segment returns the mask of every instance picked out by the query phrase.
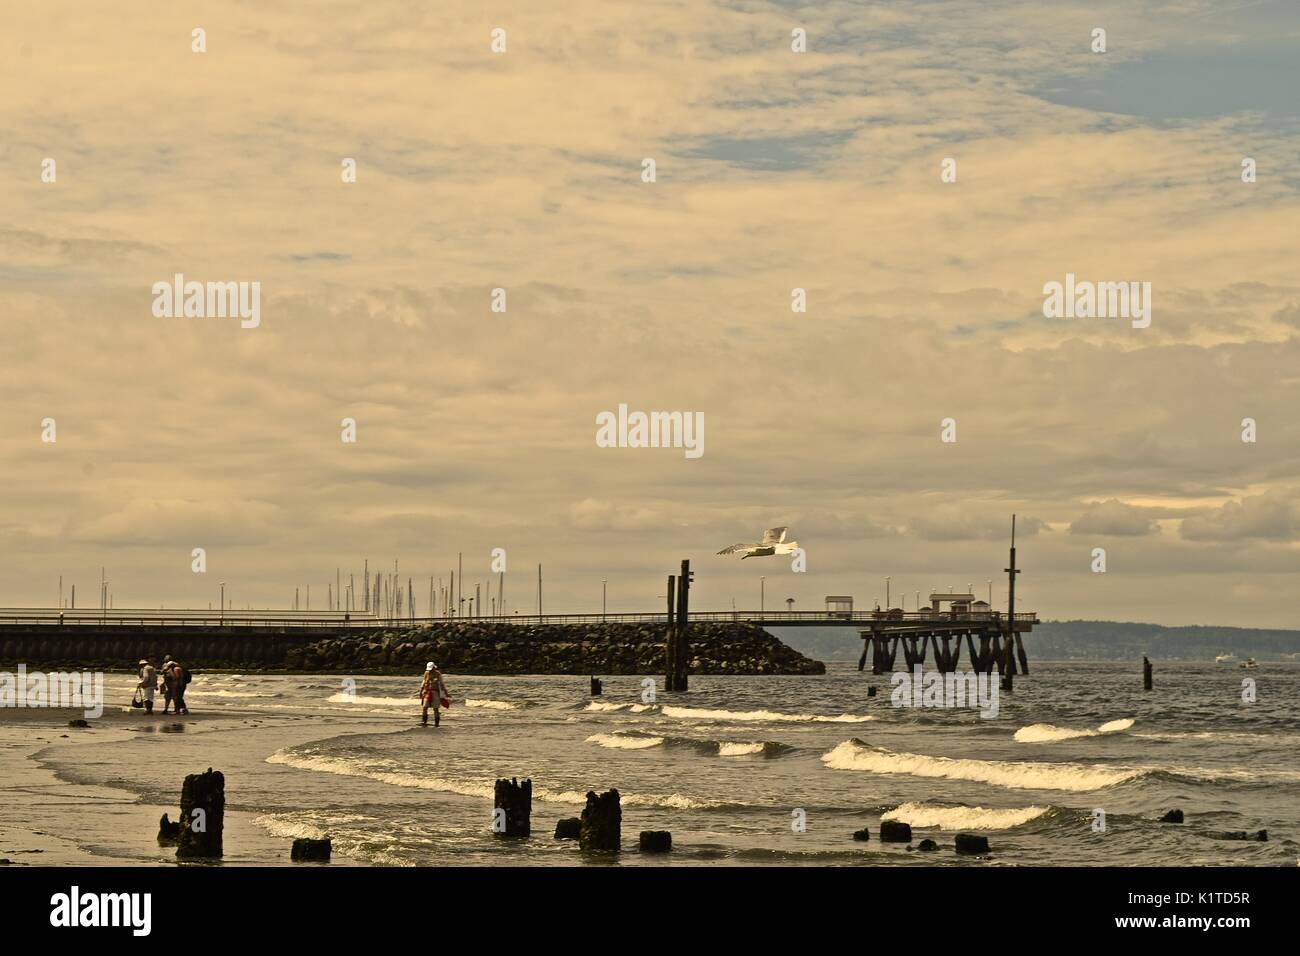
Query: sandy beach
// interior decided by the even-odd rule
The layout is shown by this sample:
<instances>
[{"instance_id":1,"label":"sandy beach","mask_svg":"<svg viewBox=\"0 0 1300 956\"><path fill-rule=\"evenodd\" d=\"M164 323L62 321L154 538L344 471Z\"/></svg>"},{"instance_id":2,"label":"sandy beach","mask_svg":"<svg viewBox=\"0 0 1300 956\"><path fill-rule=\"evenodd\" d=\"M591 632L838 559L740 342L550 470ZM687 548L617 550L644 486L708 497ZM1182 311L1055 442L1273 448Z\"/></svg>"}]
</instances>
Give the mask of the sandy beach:
<instances>
[{"instance_id":1,"label":"sandy beach","mask_svg":"<svg viewBox=\"0 0 1300 956\"><path fill-rule=\"evenodd\" d=\"M281 727L296 721L267 715L195 714L181 717L109 707L85 729L68 723L84 716L81 711L57 709L6 710L0 716L0 857L8 866L61 866L176 865L175 848L156 844L160 816L164 813L177 820L182 777L212 766L236 777L264 760L252 738L284 733L285 741L318 737L321 728ZM42 758L58 753L61 764L77 765L80 753L115 742L139 750L141 762L152 768L137 784L169 775L175 779L173 799L149 799L126 787L72 781L43 765ZM220 865L288 865L291 838L272 835L254 823L258 813L228 808L225 815L225 856ZM365 864L335 853L332 865Z\"/></svg>"}]
</instances>

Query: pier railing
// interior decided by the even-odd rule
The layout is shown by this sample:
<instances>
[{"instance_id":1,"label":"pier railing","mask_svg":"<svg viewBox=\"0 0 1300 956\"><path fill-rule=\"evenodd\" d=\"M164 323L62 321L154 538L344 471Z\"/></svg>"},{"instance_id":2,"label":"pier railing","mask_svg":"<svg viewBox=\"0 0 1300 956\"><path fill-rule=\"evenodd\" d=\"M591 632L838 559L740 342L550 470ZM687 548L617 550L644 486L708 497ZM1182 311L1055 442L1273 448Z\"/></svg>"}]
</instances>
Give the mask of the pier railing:
<instances>
[{"instance_id":1,"label":"pier railing","mask_svg":"<svg viewBox=\"0 0 1300 956\"><path fill-rule=\"evenodd\" d=\"M369 629L440 624L591 625L626 623L667 623L667 613L521 614L448 617L409 617L393 618L362 614L330 612L255 611L219 612L179 609L119 609L104 611L93 609L68 609L0 608L0 626L119 626L152 627ZM916 624L987 623L1005 620L1006 615L999 612L919 611L861 611L851 612L758 610L754 611L712 611L690 612L690 623L752 623L764 626L864 626L908 622ZM1036 612L1016 613L1016 623L1037 624Z\"/></svg>"}]
</instances>

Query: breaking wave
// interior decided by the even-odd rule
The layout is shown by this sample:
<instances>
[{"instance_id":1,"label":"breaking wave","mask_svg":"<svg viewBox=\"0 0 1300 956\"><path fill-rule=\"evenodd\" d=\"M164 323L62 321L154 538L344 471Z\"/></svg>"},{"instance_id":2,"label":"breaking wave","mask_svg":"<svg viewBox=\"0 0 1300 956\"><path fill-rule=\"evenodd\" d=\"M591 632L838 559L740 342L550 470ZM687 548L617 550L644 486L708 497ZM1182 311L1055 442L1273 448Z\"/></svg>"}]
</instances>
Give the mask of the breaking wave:
<instances>
[{"instance_id":1,"label":"breaking wave","mask_svg":"<svg viewBox=\"0 0 1300 956\"><path fill-rule=\"evenodd\" d=\"M369 779L392 785L491 800L494 795L494 783L452 780L427 773L416 773L400 769L384 769L366 765L358 759L309 753L296 753L289 749L281 749L264 759L268 763L315 771ZM629 793L621 793L621 805L626 806L641 806L674 809L713 809L746 805L736 802L721 802L702 800L679 793L664 795ZM544 802L577 805L586 805L586 791L556 791L533 787L532 796Z\"/></svg>"},{"instance_id":2,"label":"breaking wave","mask_svg":"<svg viewBox=\"0 0 1300 956\"><path fill-rule=\"evenodd\" d=\"M1063 728L1048 724L1035 724L1020 728L1015 733L1013 739L1019 742L1041 743L1097 736L1129 729L1135 722L1135 718L1123 718L1104 723L1095 730Z\"/></svg>"},{"instance_id":3,"label":"breaking wave","mask_svg":"<svg viewBox=\"0 0 1300 956\"><path fill-rule=\"evenodd\" d=\"M1088 792L1119 784L1142 776L1146 771L1066 763L1016 762L937 757L907 753L896 753L879 748L873 748L855 739L843 742L821 757L823 763L831 769L975 781L1015 789Z\"/></svg>"},{"instance_id":4,"label":"breaking wave","mask_svg":"<svg viewBox=\"0 0 1300 956\"><path fill-rule=\"evenodd\" d=\"M880 819L904 822L915 828L936 828L949 831L970 830L1002 830L1020 826L1047 813L1050 807L1031 806L1022 808L992 809L980 807L950 806L913 802L907 802L883 814Z\"/></svg>"},{"instance_id":5,"label":"breaking wave","mask_svg":"<svg viewBox=\"0 0 1300 956\"><path fill-rule=\"evenodd\" d=\"M827 716L807 714L792 714L763 710L739 712L724 710L688 708L669 706L664 706L660 712L665 716L680 719L699 719L721 721L756 722L808 722L857 723L875 720L874 716L843 714L836 716Z\"/></svg>"}]
</instances>

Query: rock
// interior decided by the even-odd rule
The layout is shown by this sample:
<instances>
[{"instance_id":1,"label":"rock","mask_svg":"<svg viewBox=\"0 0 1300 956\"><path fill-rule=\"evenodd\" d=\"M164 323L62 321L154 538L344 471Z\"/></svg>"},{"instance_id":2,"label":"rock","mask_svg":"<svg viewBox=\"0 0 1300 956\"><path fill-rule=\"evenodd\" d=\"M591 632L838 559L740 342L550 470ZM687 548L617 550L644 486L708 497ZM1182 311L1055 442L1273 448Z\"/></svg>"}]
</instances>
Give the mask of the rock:
<instances>
[{"instance_id":1,"label":"rock","mask_svg":"<svg viewBox=\"0 0 1300 956\"><path fill-rule=\"evenodd\" d=\"M224 794L224 775L209 768L205 773L187 775L184 780L181 799L180 831L177 853L177 858L220 858L223 854Z\"/></svg>"},{"instance_id":2,"label":"rock","mask_svg":"<svg viewBox=\"0 0 1300 956\"><path fill-rule=\"evenodd\" d=\"M171 822L167 813L164 813L160 820L157 842L161 845L169 846L176 845L180 839L181 825L179 822Z\"/></svg>"},{"instance_id":3,"label":"rock","mask_svg":"<svg viewBox=\"0 0 1300 956\"><path fill-rule=\"evenodd\" d=\"M1184 814L1182 810L1176 808L1169 811L1158 821L1164 823L1181 824L1184 822Z\"/></svg>"},{"instance_id":4,"label":"rock","mask_svg":"<svg viewBox=\"0 0 1300 956\"><path fill-rule=\"evenodd\" d=\"M615 788L601 794L591 791L587 792L587 803L581 815L579 842L583 851L608 852L619 852L621 845L621 811L620 794Z\"/></svg>"},{"instance_id":5,"label":"rock","mask_svg":"<svg viewBox=\"0 0 1300 956\"><path fill-rule=\"evenodd\" d=\"M939 848L938 844L932 839L927 838L920 841L917 850L925 852L930 852L937 851Z\"/></svg>"},{"instance_id":6,"label":"rock","mask_svg":"<svg viewBox=\"0 0 1300 956\"><path fill-rule=\"evenodd\" d=\"M639 847L641 852L652 853L663 853L670 852L672 848L672 837L670 831L641 831L639 837Z\"/></svg>"},{"instance_id":7,"label":"rock","mask_svg":"<svg viewBox=\"0 0 1300 956\"><path fill-rule=\"evenodd\" d=\"M78 728L87 728L90 726L87 720L79 718L68 721L68 726Z\"/></svg>"},{"instance_id":8,"label":"rock","mask_svg":"<svg viewBox=\"0 0 1300 956\"><path fill-rule=\"evenodd\" d=\"M531 779L526 779L520 784L514 777L509 780L497 779L494 788L494 809L492 829L495 835L501 837L519 838L528 837L531 831L530 819L531 813Z\"/></svg>"},{"instance_id":9,"label":"rock","mask_svg":"<svg viewBox=\"0 0 1300 956\"><path fill-rule=\"evenodd\" d=\"M858 830L853 833L853 839L856 841L867 842L870 838L870 829L865 827Z\"/></svg>"},{"instance_id":10,"label":"rock","mask_svg":"<svg viewBox=\"0 0 1300 956\"><path fill-rule=\"evenodd\" d=\"M579 818L566 818L558 821L557 822L554 834L555 839L580 839L581 821Z\"/></svg>"},{"instance_id":11,"label":"rock","mask_svg":"<svg viewBox=\"0 0 1300 956\"><path fill-rule=\"evenodd\" d=\"M868 687L867 697L873 697L877 696L877 689L873 684Z\"/></svg>"},{"instance_id":12,"label":"rock","mask_svg":"<svg viewBox=\"0 0 1300 956\"><path fill-rule=\"evenodd\" d=\"M989 853L990 849L988 840L986 836L975 834L960 833L956 834L955 848L958 855L981 855Z\"/></svg>"},{"instance_id":13,"label":"rock","mask_svg":"<svg viewBox=\"0 0 1300 956\"><path fill-rule=\"evenodd\" d=\"M296 838L292 844L291 853L291 860L298 861L318 861L329 862L332 848L330 837L324 839Z\"/></svg>"},{"instance_id":14,"label":"rock","mask_svg":"<svg viewBox=\"0 0 1300 956\"><path fill-rule=\"evenodd\" d=\"M894 842L909 843L912 838L911 826L905 822L895 821L881 821L880 825L880 838L882 842Z\"/></svg>"}]
</instances>

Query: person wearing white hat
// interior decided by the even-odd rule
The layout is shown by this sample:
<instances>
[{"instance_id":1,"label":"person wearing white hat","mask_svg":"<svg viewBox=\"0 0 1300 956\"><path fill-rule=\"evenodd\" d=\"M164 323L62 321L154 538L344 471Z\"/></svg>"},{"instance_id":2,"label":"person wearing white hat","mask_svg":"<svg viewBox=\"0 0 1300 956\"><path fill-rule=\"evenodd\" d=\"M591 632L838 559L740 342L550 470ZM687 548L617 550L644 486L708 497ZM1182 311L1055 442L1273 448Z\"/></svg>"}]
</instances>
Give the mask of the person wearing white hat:
<instances>
[{"instance_id":1,"label":"person wearing white hat","mask_svg":"<svg viewBox=\"0 0 1300 956\"><path fill-rule=\"evenodd\" d=\"M139 672L140 680L137 686L142 693L144 702L144 706L147 714L152 714L154 698L157 687L157 676L155 668L149 660L146 658L139 661Z\"/></svg>"},{"instance_id":2,"label":"person wearing white hat","mask_svg":"<svg viewBox=\"0 0 1300 956\"><path fill-rule=\"evenodd\" d=\"M422 707L422 725L427 726L430 706L432 706L434 713L434 721L435 727L440 725L440 707L449 705L448 692L444 681L434 662L430 661L426 665L420 692Z\"/></svg>"}]
</instances>

